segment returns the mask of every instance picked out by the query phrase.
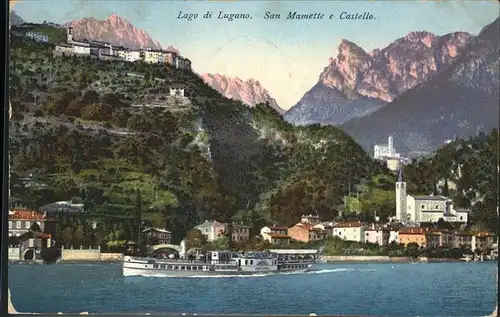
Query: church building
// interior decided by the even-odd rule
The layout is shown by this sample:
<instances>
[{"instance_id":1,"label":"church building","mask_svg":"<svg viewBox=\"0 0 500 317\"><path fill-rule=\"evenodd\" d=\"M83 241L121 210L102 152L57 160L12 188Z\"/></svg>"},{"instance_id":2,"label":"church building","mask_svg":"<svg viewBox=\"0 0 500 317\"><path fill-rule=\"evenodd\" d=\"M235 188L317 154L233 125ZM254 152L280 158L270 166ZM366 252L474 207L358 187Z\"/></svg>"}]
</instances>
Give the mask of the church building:
<instances>
[{"instance_id":1,"label":"church building","mask_svg":"<svg viewBox=\"0 0 500 317\"><path fill-rule=\"evenodd\" d=\"M396 219L402 223L413 222L421 223L426 222L436 223L441 217L445 221L449 222L466 223L468 222L468 210L458 210L454 209L452 200L443 196L407 195L406 190L406 183L403 176L402 168L399 167L396 184Z\"/></svg>"}]
</instances>

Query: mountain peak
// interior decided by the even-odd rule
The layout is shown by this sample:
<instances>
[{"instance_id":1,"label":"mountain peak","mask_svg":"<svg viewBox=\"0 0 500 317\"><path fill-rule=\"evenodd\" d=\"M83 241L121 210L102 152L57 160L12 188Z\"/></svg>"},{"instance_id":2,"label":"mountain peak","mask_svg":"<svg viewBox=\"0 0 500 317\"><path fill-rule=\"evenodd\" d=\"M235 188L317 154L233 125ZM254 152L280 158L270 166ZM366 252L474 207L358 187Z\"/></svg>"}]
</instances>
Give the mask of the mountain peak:
<instances>
[{"instance_id":1,"label":"mountain peak","mask_svg":"<svg viewBox=\"0 0 500 317\"><path fill-rule=\"evenodd\" d=\"M147 48L162 49L162 45L157 41L153 40L146 31L137 28L127 19L115 13L113 13L103 20L98 20L94 18L84 18L71 21L65 24L66 27L70 26L73 27L74 38L79 40L84 39L108 42L117 46L122 46L133 49ZM172 51L178 52L178 50L171 46L168 48Z\"/></svg>"},{"instance_id":2,"label":"mountain peak","mask_svg":"<svg viewBox=\"0 0 500 317\"><path fill-rule=\"evenodd\" d=\"M329 62L320 75L318 83L302 97L300 101L286 113L285 118L290 122L297 124L325 123L334 124L340 124L352 118L364 116L378 109L410 89L426 82L452 65L468 45L472 37L469 33L459 32L438 36L432 33L423 31L415 31L397 39L387 46L382 48L377 48L368 53L358 45L346 39L342 39L338 47L338 53L335 58L330 57Z\"/></svg>"},{"instance_id":3,"label":"mountain peak","mask_svg":"<svg viewBox=\"0 0 500 317\"><path fill-rule=\"evenodd\" d=\"M18 15L17 14L14 10L11 10L9 16L10 24L14 26L22 24L26 22Z\"/></svg>"},{"instance_id":4,"label":"mountain peak","mask_svg":"<svg viewBox=\"0 0 500 317\"><path fill-rule=\"evenodd\" d=\"M213 74L205 73L200 76L204 81L206 83L223 95L228 98L239 100L252 107L260 103L269 102L270 106L282 114L283 110L278 105L275 99L270 94L268 90L264 89L259 81L253 78L249 78L245 81L238 77L233 78L219 74Z\"/></svg>"},{"instance_id":5,"label":"mountain peak","mask_svg":"<svg viewBox=\"0 0 500 317\"><path fill-rule=\"evenodd\" d=\"M107 17L105 21L107 21L113 25L121 25L119 24L125 25L129 25L133 26L131 22L125 18L118 15L119 14L113 13ZM141 29L140 31L142 31Z\"/></svg>"},{"instance_id":6,"label":"mountain peak","mask_svg":"<svg viewBox=\"0 0 500 317\"><path fill-rule=\"evenodd\" d=\"M378 99L389 102L403 92L427 80L442 69L446 68L455 59L471 37L469 33L459 32L438 36L432 33L424 31L409 32L406 36L396 40L385 48L376 48L368 54L365 50L353 42L346 39L342 39L338 49L338 54L336 58L330 58L329 63L320 76L320 82L327 87L337 89L347 95L349 99L361 96Z\"/></svg>"}]
</instances>

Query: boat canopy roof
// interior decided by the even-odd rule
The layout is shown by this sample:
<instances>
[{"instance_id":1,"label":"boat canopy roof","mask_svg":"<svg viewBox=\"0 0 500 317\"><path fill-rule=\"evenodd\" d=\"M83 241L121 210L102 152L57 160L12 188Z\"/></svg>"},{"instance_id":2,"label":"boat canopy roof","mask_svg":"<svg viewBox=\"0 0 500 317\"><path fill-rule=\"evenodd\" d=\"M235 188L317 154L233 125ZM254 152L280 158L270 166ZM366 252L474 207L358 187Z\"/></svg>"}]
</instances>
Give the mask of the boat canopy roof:
<instances>
[{"instance_id":1,"label":"boat canopy roof","mask_svg":"<svg viewBox=\"0 0 500 317\"><path fill-rule=\"evenodd\" d=\"M318 250L312 249L270 249L269 251L273 253L280 254L315 254L319 251Z\"/></svg>"}]
</instances>

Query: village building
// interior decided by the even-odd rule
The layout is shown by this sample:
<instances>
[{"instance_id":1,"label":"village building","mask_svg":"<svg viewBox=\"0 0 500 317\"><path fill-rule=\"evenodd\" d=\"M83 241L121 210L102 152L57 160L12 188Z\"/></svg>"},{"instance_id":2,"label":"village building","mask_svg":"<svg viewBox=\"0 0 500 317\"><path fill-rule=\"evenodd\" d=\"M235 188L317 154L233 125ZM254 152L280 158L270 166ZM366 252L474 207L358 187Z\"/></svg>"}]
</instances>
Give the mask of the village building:
<instances>
[{"instance_id":1,"label":"village building","mask_svg":"<svg viewBox=\"0 0 500 317\"><path fill-rule=\"evenodd\" d=\"M381 226L372 224L372 225L365 229L365 242L370 243L377 244L381 246L390 244L389 243L390 234L390 230Z\"/></svg>"},{"instance_id":2,"label":"village building","mask_svg":"<svg viewBox=\"0 0 500 317\"><path fill-rule=\"evenodd\" d=\"M227 224L216 221L210 221L206 220L205 222L194 227L198 230L207 237L207 241L213 241L215 240L225 233L227 229Z\"/></svg>"},{"instance_id":3,"label":"village building","mask_svg":"<svg viewBox=\"0 0 500 317\"><path fill-rule=\"evenodd\" d=\"M454 241L454 237L452 232L448 230L432 228L427 231L427 235L428 247L453 247Z\"/></svg>"},{"instance_id":4,"label":"village building","mask_svg":"<svg viewBox=\"0 0 500 317\"><path fill-rule=\"evenodd\" d=\"M468 210L454 209L452 200L442 196L425 196L406 195L406 183L404 179L402 169L399 168L396 184L396 219L404 223L412 222L421 223L436 223L441 218L445 221L449 222L464 223L468 223Z\"/></svg>"},{"instance_id":5,"label":"village building","mask_svg":"<svg viewBox=\"0 0 500 317\"><path fill-rule=\"evenodd\" d=\"M493 247L495 241L494 240L494 235L488 232L478 232L473 235L471 241L471 247L472 251L478 249L482 251L489 251L494 248Z\"/></svg>"},{"instance_id":6,"label":"village building","mask_svg":"<svg viewBox=\"0 0 500 317\"><path fill-rule=\"evenodd\" d=\"M440 239L440 234L439 230L435 229L430 229L425 233L426 237L426 247L433 248L437 248L441 246Z\"/></svg>"},{"instance_id":7,"label":"village building","mask_svg":"<svg viewBox=\"0 0 500 317\"><path fill-rule=\"evenodd\" d=\"M302 215L301 217L301 221L299 222L303 223L313 225L313 226L321 223L320 217L318 215L314 215L311 214L307 215Z\"/></svg>"},{"instance_id":8,"label":"village building","mask_svg":"<svg viewBox=\"0 0 500 317\"><path fill-rule=\"evenodd\" d=\"M231 234L233 242L245 242L249 240L250 236L250 226L246 226L242 224L233 223L232 226L232 234Z\"/></svg>"},{"instance_id":9,"label":"village building","mask_svg":"<svg viewBox=\"0 0 500 317\"><path fill-rule=\"evenodd\" d=\"M117 49L117 56L121 57L124 61L131 62L135 62L141 60L141 51L139 50L135 50L124 48L121 48Z\"/></svg>"},{"instance_id":10,"label":"village building","mask_svg":"<svg viewBox=\"0 0 500 317\"><path fill-rule=\"evenodd\" d=\"M73 53L77 54L86 55L90 55L90 45L89 43L76 41L73 39L73 28L69 26L66 30L66 44L70 45L73 49Z\"/></svg>"},{"instance_id":11,"label":"village building","mask_svg":"<svg viewBox=\"0 0 500 317\"><path fill-rule=\"evenodd\" d=\"M419 246L422 247L426 247L427 245L427 228L421 227L407 227L405 228L401 228L398 235L399 243L404 245L405 246L406 246L411 243L415 243Z\"/></svg>"},{"instance_id":12,"label":"village building","mask_svg":"<svg viewBox=\"0 0 500 317\"><path fill-rule=\"evenodd\" d=\"M166 64L173 66L174 66L178 63L176 61L178 57L178 54L175 52L170 51L166 51L165 53L164 51L164 59Z\"/></svg>"},{"instance_id":13,"label":"village building","mask_svg":"<svg viewBox=\"0 0 500 317\"><path fill-rule=\"evenodd\" d=\"M52 238L51 234L45 233L43 232L29 231L18 237L19 243L19 259L27 261L33 260L41 258L41 251L44 249L50 248L52 244L51 243Z\"/></svg>"},{"instance_id":14,"label":"village building","mask_svg":"<svg viewBox=\"0 0 500 317\"><path fill-rule=\"evenodd\" d=\"M456 248L465 248L473 250L472 247L472 240L473 234L469 232L461 231L455 231L453 234L452 242L453 240L452 246Z\"/></svg>"},{"instance_id":15,"label":"village building","mask_svg":"<svg viewBox=\"0 0 500 317\"><path fill-rule=\"evenodd\" d=\"M318 228L324 231L325 231L327 237L333 237L333 223L331 222L323 222L325 223L320 223L313 226L314 228Z\"/></svg>"},{"instance_id":16,"label":"village building","mask_svg":"<svg viewBox=\"0 0 500 317\"><path fill-rule=\"evenodd\" d=\"M207 237L207 241L213 241L219 238L228 233L229 224L216 221L210 221L206 220L203 224L198 225L193 228L198 230ZM245 225L236 223L232 223L232 231L231 235L234 242L244 242L249 240L250 236L250 227Z\"/></svg>"},{"instance_id":17,"label":"village building","mask_svg":"<svg viewBox=\"0 0 500 317\"><path fill-rule=\"evenodd\" d=\"M348 241L365 242L365 224L360 221L345 221L337 223L333 227L333 236L339 237L341 239Z\"/></svg>"},{"instance_id":18,"label":"village building","mask_svg":"<svg viewBox=\"0 0 500 317\"><path fill-rule=\"evenodd\" d=\"M179 69L192 70L190 60L179 55L175 52L149 48L139 49L133 49L121 47L114 47L109 43L98 41L91 41L86 39L81 41L74 40L72 27L66 28L66 42L56 45L53 52L55 56L84 55L94 56L102 60L134 62L141 60L150 64L167 64ZM32 34L33 38L36 36Z\"/></svg>"},{"instance_id":19,"label":"village building","mask_svg":"<svg viewBox=\"0 0 500 317\"><path fill-rule=\"evenodd\" d=\"M151 245L170 244L171 242L171 232L167 230L158 228L154 228L150 227L143 230L142 232L144 239L145 244L147 245Z\"/></svg>"},{"instance_id":20,"label":"village building","mask_svg":"<svg viewBox=\"0 0 500 317\"><path fill-rule=\"evenodd\" d=\"M276 245L286 245L290 244L290 237L288 234L288 227L284 226L278 226L272 225L274 226L266 226L261 229L260 234L264 240Z\"/></svg>"},{"instance_id":21,"label":"village building","mask_svg":"<svg viewBox=\"0 0 500 317\"><path fill-rule=\"evenodd\" d=\"M183 88L176 86L171 86L169 90L169 95L172 97L183 97L185 96L185 92L184 88Z\"/></svg>"},{"instance_id":22,"label":"village building","mask_svg":"<svg viewBox=\"0 0 500 317\"><path fill-rule=\"evenodd\" d=\"M389 244L394 242L395 243L399 243L399 231L390 229L392 230L389 231L389 238L388 242Z\"/></svg>"},{"instance_id":23,"label":"village building","mask_svg":"<svg viewBox=\"0 0 500 317\"><path fill-rule=\"evenodd\" d=\"M37 42L42 43L48 43L49 41L49 40L48 36L36 32L30 31L29 31L25 33L25 36Z\"/></svg>"},{"instance_id":24,"label":"village building","mask_svg":"<svg viewBox=\"0 0 500 317\"><path fill-rule=\"evenodd\" d=\"M45 217L40 213L36 211L30 210L14 210L9 212L8 219L8 231L9 237L18 237L28 232L31 226L35 223L39 226L42 231L44 230L45 221Z\"/></svg>"},{"instance_id":25,"label":"village building","mask_svg":"<svg viewBox=\"0 0 500 317\"><path fill-rule=\"evenodd\" d=\"M292 239L303 242L307 242L321 240L326 238L326 232L319 228L314 228L311 224L299 223L294 226L288 229L288 234L290 237Z\"/></svg>"},{"instance_id":26,"label":"village building","mask_svg":"<svg viewBox=\"0 0 500 317\"><path fill-rule=\"evenodd\" d=\"M85 212L84 204L82 203L75 203L71 201L59 201L47 204L40 207L40 211L51 215L61 213L81 213Z\"/></svg>"},{"instance_id":27,"label":"village building","mask_svg":"<svg viewBox=\"0 0 500 317\"><path fill-rule=\"evenodd\" d=\"M155 64L164 63L165 61L164 54L162 50L152 49L149 48L141 50L140 55L142 60L146 63L151 64Z\"/></svg>"}]
</instances>

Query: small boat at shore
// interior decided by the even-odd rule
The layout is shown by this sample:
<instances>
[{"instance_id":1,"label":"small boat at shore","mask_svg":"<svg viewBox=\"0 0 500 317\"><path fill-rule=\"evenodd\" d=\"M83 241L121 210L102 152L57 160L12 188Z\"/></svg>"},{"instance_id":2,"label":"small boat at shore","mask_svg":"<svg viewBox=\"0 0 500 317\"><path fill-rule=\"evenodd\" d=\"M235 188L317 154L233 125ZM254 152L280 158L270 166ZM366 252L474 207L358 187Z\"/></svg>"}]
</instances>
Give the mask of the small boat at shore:
<instances>
[{"instance_id":1,"label":"small boat at shore","mask_svg":"<svg viewBox=\"0 0 500 317\"><path fill-rule=\"evenodd\" d=\"M321 249L319 250L279 250L257 251L238 252L232 251L210 251L205 254L204 258L198 259L193 259L179 258L177 259L165 258L124 256L123 261L123 276L154 276L177 277L213 276L222 275L249 275L273 273L306 272L315 264L322 253Z\"/></svg>"}]
</instances>

